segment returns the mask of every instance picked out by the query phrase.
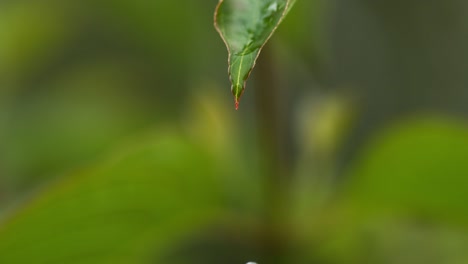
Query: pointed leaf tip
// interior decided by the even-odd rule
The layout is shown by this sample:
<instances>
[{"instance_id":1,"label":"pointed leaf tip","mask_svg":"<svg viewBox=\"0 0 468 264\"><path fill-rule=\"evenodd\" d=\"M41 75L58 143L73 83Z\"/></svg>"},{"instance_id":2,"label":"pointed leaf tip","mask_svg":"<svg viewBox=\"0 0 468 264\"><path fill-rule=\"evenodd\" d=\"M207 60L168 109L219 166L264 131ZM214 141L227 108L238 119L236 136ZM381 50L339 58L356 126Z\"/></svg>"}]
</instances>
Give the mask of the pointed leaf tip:
<instances>
[{"instance_id":1,"label":"pointed leaf tip","mask_svg":"<svg viewBox=\"0 0 468 264\"><path fill-rule=\"evenodd\" d=\"M231 91L234 97L236 109L237 111L241 97L245 89L243 85L234 85L231 87Z\"/></svg>"},{"instance_id":2,"label":"pointed leaf tip","mask_svg":"<svg viewBox=\"0 0 468 264\"><path fill-rule=\"evenodd\" d=\"M239 93L233 92L236 90L233 90L232 94L234 95L234 103L236 107L236 111L239 107L239 105L240 99L242 95L243 90L244 91L242 88L242 90L238 92Z\"/></svg>"},{"instance_id":3,"label":"pointed leaf tip","mask_svg":"<svg viewBox=\"0 0 468 264\"><path fill-rule=\"evenodd\" d=\"M214 25L227 47L229 55L228 63L229 65L229 75L232 86L232 92L236 99L237 104L244 90L245 82L248 78L263 47L279 25L296 0L220 0L215 11Z\"/></svg>"}]
</instances>

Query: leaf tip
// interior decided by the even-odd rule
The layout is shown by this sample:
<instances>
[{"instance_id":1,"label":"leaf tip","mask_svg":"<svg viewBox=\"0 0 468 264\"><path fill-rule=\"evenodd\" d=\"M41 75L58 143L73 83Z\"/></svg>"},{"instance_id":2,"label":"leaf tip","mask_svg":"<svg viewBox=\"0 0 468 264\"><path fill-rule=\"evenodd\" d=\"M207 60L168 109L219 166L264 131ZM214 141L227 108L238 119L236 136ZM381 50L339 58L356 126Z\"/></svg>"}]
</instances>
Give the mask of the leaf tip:
<instances>
[{"instance_id":1,"label":"leaf tip","mask_svg":"<svg viewBox=\"0 0 468 264\"><path fill-rule=\"evenodd\" d=\"M238 86L234 86L236 87L232 87L232 93L234 97L235 103L235 109L238 110L239 105L241 96L242 96L244 89L244 87Z\"/></svg>"}]
</instances>

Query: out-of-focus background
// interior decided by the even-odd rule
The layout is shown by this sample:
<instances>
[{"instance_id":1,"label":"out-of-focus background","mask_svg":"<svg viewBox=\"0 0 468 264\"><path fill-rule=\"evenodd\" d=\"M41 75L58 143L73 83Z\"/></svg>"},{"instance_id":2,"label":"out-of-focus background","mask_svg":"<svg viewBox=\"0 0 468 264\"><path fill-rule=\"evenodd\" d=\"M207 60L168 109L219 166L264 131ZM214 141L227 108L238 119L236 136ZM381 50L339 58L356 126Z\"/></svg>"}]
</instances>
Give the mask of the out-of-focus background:
<instances>
[{"instance_id":1,"label":"out-of-focus background","mask_svg":"<svg viewBox=\"0 0 468 264\"><path fill-rule=\"evenodd\" d=\"M235 111L227 74L227 51L212 25L216 0L202 1L9 0L0 2L0 264L33 263L171 263L236 264L255 261L261 264L284 263L338 264L342 263L457 264L468 262L468 1L459 0L431 1L403 0L299 0L264 51L247 85L239 110Z\"/></svg>"}]
</instances>

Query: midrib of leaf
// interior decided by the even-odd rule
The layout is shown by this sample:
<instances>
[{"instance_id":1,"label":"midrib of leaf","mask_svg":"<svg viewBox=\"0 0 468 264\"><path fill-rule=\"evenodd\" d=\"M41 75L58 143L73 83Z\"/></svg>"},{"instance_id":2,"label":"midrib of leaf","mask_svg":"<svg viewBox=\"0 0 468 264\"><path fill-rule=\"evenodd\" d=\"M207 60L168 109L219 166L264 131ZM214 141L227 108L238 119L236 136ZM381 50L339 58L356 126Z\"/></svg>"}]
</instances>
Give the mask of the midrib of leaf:
<instances>
[{"instance_id":1,"label":"midrib of leaf","mask_svg":"<svg viewBox=\"0 0 468 264\"><path fill-rule=\"evenodd\" d=\"M243 52L241 55L240 60L240 64L238 72L237 80L235 88L236 88L236 90L235 94L237 94L241 91L238 90L240 86L240 79L242 67L242 65L245 55L246 52ZM237 99L236 102L237 103L239 102L238 101ZM238 104L236 104L236 109L237 107L237 105Z\"/></svg>"},{"instance_id":2,"label":"midrib of leaf","mask_svg":"<svg viewBox=\"0 0 468 264\"><path fill-rule=\"evenodd\" d=\"M251 44L250 44L246 46L243 51L240 55L239 70L238 69L237 79L235 87L236 90L234 94L238 94L242 93L242 91L238 89L243 85L240 80L241 78L241 74L243 67L243 63L245 56L249 50ZM238 107L239 99L241 95L240 94L238 98L237 96L235 102L236 104L236 110Z\"/></svg>"}]
</instances>

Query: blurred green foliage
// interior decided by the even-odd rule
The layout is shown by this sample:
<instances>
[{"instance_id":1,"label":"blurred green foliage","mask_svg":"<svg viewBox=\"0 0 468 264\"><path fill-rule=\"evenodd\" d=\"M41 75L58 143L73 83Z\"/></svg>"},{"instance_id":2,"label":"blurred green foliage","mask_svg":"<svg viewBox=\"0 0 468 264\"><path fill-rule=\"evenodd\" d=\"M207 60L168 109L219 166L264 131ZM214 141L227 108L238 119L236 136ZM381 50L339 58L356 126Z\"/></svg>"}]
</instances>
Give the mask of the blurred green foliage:
<instances>
[{"instance_id":1,"label":"blurred green foliage","mask_svg":"<svg viewBox=\"0 0 468 264\"><path fill-rule=\"evenodd\" d=\"M213 12L217 1L99 1L18 0L0 2L0 263L248 263L398 263L453 264L468 262L468 129L466 120L468 96L467 57L468 5L462 1L448 0L422 5L417 0L379 1L298 1L259 60L238 113L233 108L224 46L213 27Z\"/></svg>"},{"instance_id":2,"label":"blurred green foliage","mask_svg":"<svg viewBox=\"0 0 468 264\"><path fill-rule=\"evenodd\" d=\"M206 154L204 150L174 135L167 136L161 135L155 143L149 140L136 150L131 150L112 158L103 165L75 173L68 179L52 186L45 195L24 209L22 213L7 222L2 234L0 263L73 263L81 263L89 261L93 263L132 263L146 260L141 256L150 256L153 252L158 253L172 243L178 237L210 220L216 219L216 212L220 209L219 174L213 169L216 159ZM180 161L184 161L184 166L180 166ZM197 185L205 188L192 188Z\"/></svg>"},{"instance_id":3,"label":"blurred green foliage","mask_svg":"<svg viewBox=\"0 0 468 264\"><path fill-rule=\"evenodd\" d=\"M363 159L357 163L352 176L353 182L351 188L359 207L368 210L390 211L396 214L410 215L424 219L429 217L448 221L457 220L467 224L468 218L467 196L468 190L468 164L466 160L468 153L468 126L460 122L438 118L427 118L421 117L408 120L389 129L373 143L365 153Z\"/></svg>"}]
</instances>

